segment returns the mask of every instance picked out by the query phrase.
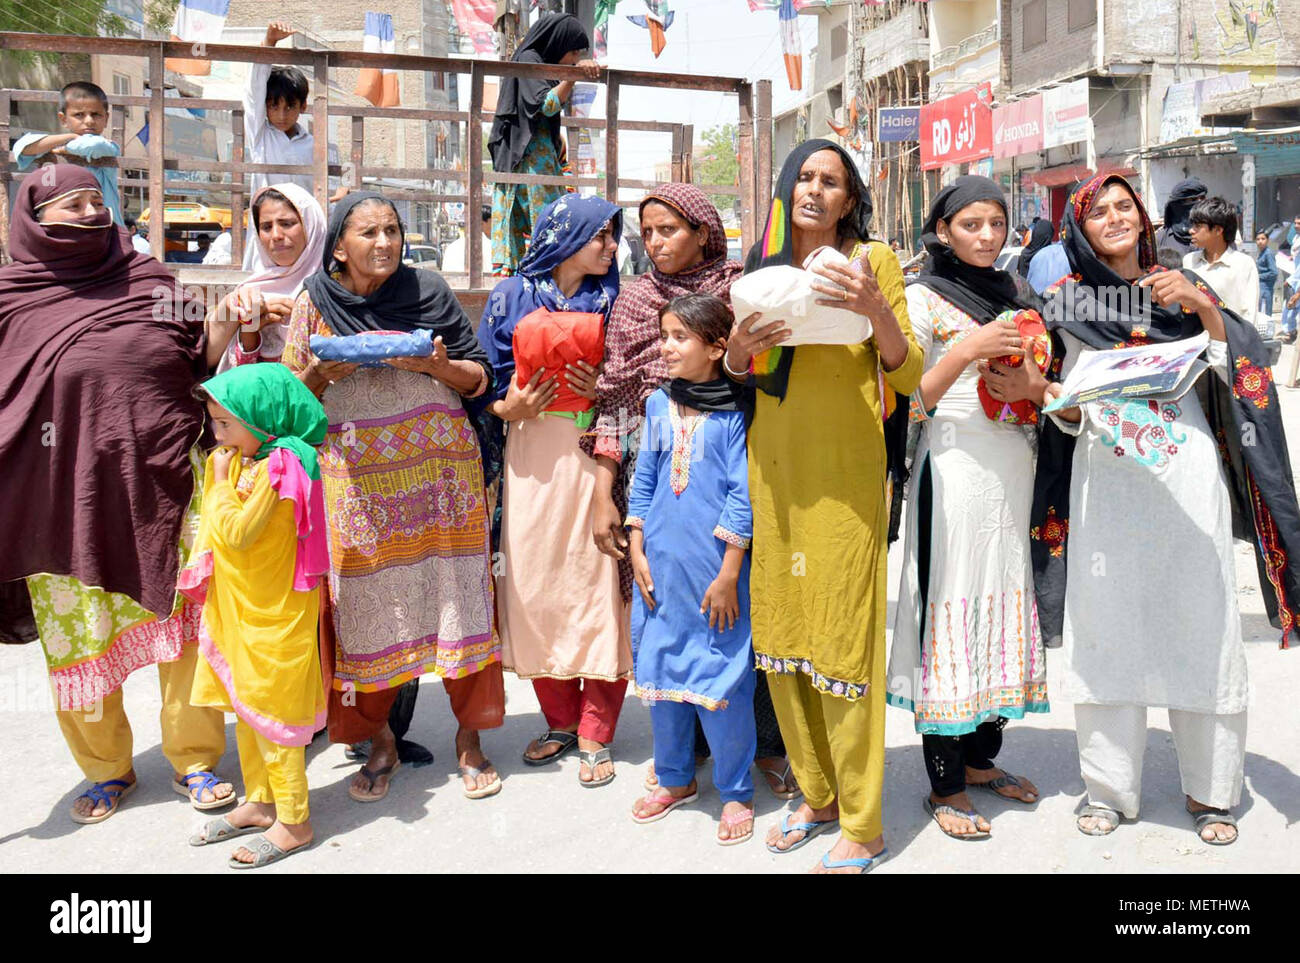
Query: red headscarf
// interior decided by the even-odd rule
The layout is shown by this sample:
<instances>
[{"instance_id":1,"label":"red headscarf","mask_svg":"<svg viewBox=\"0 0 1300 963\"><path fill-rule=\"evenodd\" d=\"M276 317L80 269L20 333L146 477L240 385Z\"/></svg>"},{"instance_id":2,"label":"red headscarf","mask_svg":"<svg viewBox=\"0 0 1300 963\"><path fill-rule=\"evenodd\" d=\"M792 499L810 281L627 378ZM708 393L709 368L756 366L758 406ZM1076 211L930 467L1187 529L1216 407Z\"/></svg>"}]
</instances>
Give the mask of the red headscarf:
<instances>
[{"instance_id":1,"label":"red headscarf","mask_svg":"<svg viewBox=\"0 0 1300 963\"><path fill-rule=\"evenodd\" d=\"M189 392L205 371L202 304L184 299L174 279L160 263L133 250L126 231L113 226L106 213L68 223L40 224L40 209L71 193L100 190L90 171L71 165L52 165L29 174L18 193L9 239L14 263L0 269L0 487L0 527L6 542L0 557L0 583L39 573L72 575L84 584L128 595L151 611L164 616L173 611L181 521L194 487L188 456L202 429L202 410Z\"/></svg>"}]
</instances>

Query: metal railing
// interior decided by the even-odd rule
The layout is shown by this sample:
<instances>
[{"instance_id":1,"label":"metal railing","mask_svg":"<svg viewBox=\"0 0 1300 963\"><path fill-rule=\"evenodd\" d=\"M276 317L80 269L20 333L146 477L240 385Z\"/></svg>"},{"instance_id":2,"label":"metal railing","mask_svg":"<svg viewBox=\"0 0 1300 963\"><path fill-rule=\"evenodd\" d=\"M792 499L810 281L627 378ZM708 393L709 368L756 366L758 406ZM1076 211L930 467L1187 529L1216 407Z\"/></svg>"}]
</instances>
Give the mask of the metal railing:
<instances>
[{"instance_id":1,"label":"metal railing","mask_svg":"<svg viewBox=\"0 0 1300 963\"><path fill-rule=\"evenodd\" d=\"M986 28L965 38L958 43L941 49L930 57L931 69L940 69L954 64L957 60L973 55L987 46L1000 40L1000 25L996 21Z\"/></svg>"},{"instance_id":2,"label":"metal railing","mask_svg":"<svg viewBox=\"0 0 1300 963\"><path fill-rule=\"evenodd\" d=\"M164 97L165 57L194 58L189 43L0 32L0 50L137 56L148 60L148 96L110 96L109 134L119 147L124 147L124 107L146 106L150 135L144 164L121 157L119 167L147 170L144 178L121 178L120 186L144 186L152 217L163 218L167 191L193 193L200 188L231 194L233 262L239 265L244 243L244 211L249 191L244 179L247 174L312 175L316 200L328 211L328 176L343 174L343 165L328 165L329 117L351 117L350 187L358 188L366 177L460 184L464 190L394 190L394 196L417 201L464 203L468 223L484 201L485 184L531 184L600 188L605 197L627 208L639 202L620 199L620 188L650 190L659 182L618 177L620 131L671 133L671 180L690 179L693 133L690 125L665 121L624 120L619 111L620 90L635 86L732 93L738 97L739 185L699 185L710 193L740 197L742 244L753 244L768 204L772 172L771 82L716 76L682 76L602 67L598 81L605 86L605 118L564 117L564 128L606 131L603 175L598 177L533 175L484 170L482 126L494 118L483 106L484 78L513 76L582 81L587 76L577 68L491 60L379 54L357 51L225 45L207 45L204 59L231 62L291 64L304 68L312 80L309 107L312 131L327 133L316 137L311 165L276 165L246 163L242 103L228 100ZM366 67L469 76L469 110L330 104L329 69ZM410 168L364 163L366 119L466 124L464 169L431 166ZM168 156L165 147L166 109L178 107L231 112L232 146L230 163ZM25 175L14 173L9 152L11 105L20 101L57 101L57 92L0 89L0 246L8 241L8 183ZM479 244L467 244L466 253L470 292L481 292L485 280ZM230 182L168 180L166 172L179 170L230 174ZM164 230L150 230L151 252L161 260L164 254Z\"/></svg>"}]
</instances>

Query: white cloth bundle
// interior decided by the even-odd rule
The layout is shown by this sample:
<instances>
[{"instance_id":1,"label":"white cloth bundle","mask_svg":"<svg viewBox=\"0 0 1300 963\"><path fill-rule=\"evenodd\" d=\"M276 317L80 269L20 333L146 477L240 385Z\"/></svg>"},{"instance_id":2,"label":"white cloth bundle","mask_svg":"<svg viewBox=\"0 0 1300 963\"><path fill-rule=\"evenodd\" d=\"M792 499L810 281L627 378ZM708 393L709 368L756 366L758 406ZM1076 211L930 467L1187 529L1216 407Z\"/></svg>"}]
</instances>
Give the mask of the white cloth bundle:
<instances>
[{"instance_id":1,"label":"white cloth bundle","mask_svg":"<svg viewBox=\"0 0 1300 963\"><path fill-rule=\"evenodd\" d=\"M816 266L830 264L849 264L848 259L833 247L824 246L809 254L802 269L784 265L762 268L739 278L730 288L730 297L735 318L740 321L756 311L763 315L759 325L778 320L785 322L793 333L784 345L819 344L859 344L870 338L873 329L869 319L849 309L816 304L822 296L811 287L816 280L834 286L833 282L810 270Z\"/></svg>"}]
</instances>

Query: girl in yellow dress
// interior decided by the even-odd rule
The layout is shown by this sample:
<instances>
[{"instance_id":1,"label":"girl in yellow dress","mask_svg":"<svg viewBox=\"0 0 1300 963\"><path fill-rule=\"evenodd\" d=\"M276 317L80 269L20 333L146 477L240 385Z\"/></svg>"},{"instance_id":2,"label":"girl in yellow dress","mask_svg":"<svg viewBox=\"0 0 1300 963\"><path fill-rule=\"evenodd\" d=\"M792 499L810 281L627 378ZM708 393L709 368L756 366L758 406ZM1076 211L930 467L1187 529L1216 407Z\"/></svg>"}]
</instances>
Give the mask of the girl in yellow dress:
<instances>
[{"instance_id":1,"label":"girl in yellow dress","mask_svg":"<svg viewBox=\"0 0 1300 963\"><path fill-rule=\"evenodd\" d=\"M254 364L235 368L204 383L195 392L206 403L220 447L207 458L202 519L191 561L180 577L180 590L203 605L198 662L191 703L236 713L238 749L247 800L227 816L209 821L191 845L203 845L265 830L235 851L228 863L234 869L261 868L311 844L304 747L325 723L325 702L316 644L320 578L329 568L322 488L315 447L325 439L327 420L320 402L286 367L276 364Z\"/></svg>"}]
</instances>

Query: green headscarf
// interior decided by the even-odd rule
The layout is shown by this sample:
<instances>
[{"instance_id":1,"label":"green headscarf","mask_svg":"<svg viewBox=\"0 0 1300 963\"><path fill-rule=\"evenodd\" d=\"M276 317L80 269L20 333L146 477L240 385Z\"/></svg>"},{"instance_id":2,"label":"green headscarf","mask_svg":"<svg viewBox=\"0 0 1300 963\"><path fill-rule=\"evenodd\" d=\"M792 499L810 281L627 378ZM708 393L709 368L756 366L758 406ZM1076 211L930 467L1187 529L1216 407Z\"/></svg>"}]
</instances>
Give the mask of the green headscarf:
<instances>
[{"instance_id":1,"label":"green headscarf","mask_svg":"<svg viewBox=\"0 0 1300 963\"><path fill-rule=\"evenodd\" d=\"M259 460L265 458L276 448L286 449L298 458L310 479L321 479L315 446L325 442L328 420L322 405L312 392L284 365L277 363L256 363L236 367L205 382L202 386L215 402L235 416L262 444L255 456Z\"/></svg>"}]
</instances>

